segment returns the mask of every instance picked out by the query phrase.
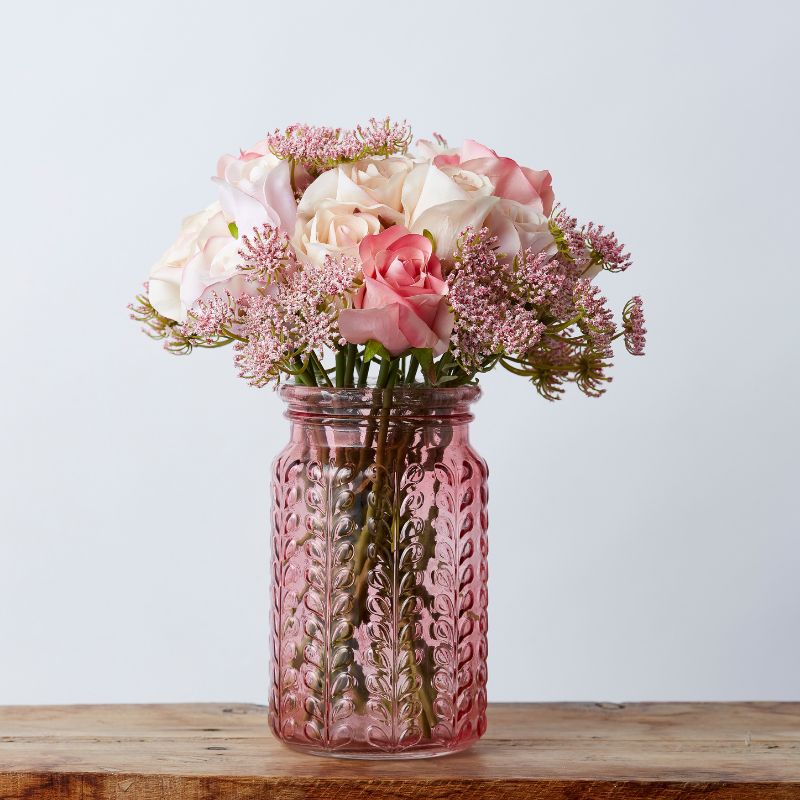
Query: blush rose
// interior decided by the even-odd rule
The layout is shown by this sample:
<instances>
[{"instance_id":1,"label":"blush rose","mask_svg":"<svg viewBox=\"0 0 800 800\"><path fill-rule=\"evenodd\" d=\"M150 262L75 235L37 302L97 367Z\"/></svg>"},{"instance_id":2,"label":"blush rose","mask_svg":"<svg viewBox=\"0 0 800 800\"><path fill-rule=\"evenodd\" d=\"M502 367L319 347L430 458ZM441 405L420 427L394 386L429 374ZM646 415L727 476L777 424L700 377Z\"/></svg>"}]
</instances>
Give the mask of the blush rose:
<instances>
[{"instance_id":1,"label":"blush rose","mask_svg":"<svg viewBox=\"0 0 800 800\"><path fill-rule=\"evenodd\" d=\"M546 170L538 171L521 166L511 158L501 157L493 150L473 140L466 140L460 153L445 153L435 156L432 162L437 166L460 165L463 169L486 177L491 181L496 196L530 206L548 217L553 209L554 197L551 174Z\"/></svg>"},{"instance_id":2,"label":"blush rose","mask_svg":"<svg viewBox=\"0 0 800 800\"><path fill-rule=\"evenodd\" d=\"M354 307L342 310L339 316L340 333L349 342L361 345L372 339L380 342L393 357L413 348L431 348L435 356L443 354L448 348L454 320L446 297L447 287L438 258L434 255L431 243L425 236L411 233L402 225L395 225L378 234L366 236L358 247L364 282L354 301Z\"/></svg>"}]
</instances>

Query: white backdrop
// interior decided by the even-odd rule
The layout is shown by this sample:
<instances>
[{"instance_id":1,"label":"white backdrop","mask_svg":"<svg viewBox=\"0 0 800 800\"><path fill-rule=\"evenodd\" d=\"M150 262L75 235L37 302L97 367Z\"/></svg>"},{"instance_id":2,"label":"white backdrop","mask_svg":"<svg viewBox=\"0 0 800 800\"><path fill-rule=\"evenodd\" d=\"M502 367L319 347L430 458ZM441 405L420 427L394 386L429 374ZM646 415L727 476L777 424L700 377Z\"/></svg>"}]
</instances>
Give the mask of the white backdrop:
<instances>
[{"instance_id":1,"label":"white backdrop","mask_svg":"<svg viewBox=\"0 0 800 800\"><path fill-rule=\"evenodd\" d=\"M573 394L548 405L522 380L503 373L486 378L473 441L491 465L490 698L494 700L800 699L800 515L798 511L798 152L796 5L790 2L431 2L394 4L227 2L53 2L12 3L4 11L0 65L2 78L2 426L0 430L0 703L226 700L264 702L267 686L268 462L288 437L279 399L237 380L225 350L173 359L139 333L124 309L151 264L176 235L179 221L216 197L209 179L218 157L293 121L350 125L373 114L408 117L419 137L438 130L455 143L468 136L553 175L557 196L579 218L594 218L616 229L636 257L631 271L602 281L617 309L634 292L647 301L649 356L619 359L611 389L602 401Z\"/></svg>"}]
</instances>

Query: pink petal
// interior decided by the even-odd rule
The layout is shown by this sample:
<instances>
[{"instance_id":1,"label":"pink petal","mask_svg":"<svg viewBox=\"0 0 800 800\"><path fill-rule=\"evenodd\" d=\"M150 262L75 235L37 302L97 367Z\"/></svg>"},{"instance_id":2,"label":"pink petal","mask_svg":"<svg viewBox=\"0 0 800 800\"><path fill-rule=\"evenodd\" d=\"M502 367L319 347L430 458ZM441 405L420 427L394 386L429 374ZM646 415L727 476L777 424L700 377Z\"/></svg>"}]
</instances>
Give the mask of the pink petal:
<instances>
[{"instance_id":1,"label":"pink petal","mask_svg":"<svg viewBox=\"0 0 800 800\"><path fill-rule=\"evenodd\" d=\"M481 144L474 140L465 140L462 146L461 159L462 164L466 161L477 158L490 157L497 157L497 152Z\"/></svg>"},{"instance_id":2,"label":"pink petal","mask_svg":"<svg viewBox=\"0 0 800 800\"><path fill-rule=\"evenodd\" d=\"M294 232L297 214L297 205L291 183L291 173L288 161L283 161L269 172L264 188L264 196L268 207L274 211L279 219L281 228L291 236Z\"/></svg>"},{"instance_id":3,"label":"pink petal","mask_svg":"<svg viewBox=\"0 0 800 800\"><path fill-rule=\"evenodd\" d=\"M367 277L364 282L364 291L361 308L368 309L380 308L403 301L394 289L383 281Z\"/></svg>"},{"instance_id":4,"label":"pink petal","mask_svg":"<svg viewBox=\"0 0 800 800\"><path fill-rule=\"evenodd\" d=\"M368 309L343 309L339 315L339 329L342 336L349 342L357 344L363 344L372 339L380 342L393 356L398 355L411 346L401 331L399 321L400 307L397 303L382 308Z\"/></svg>"},{"instance_id":5,"label":"pink petal","mask_svg":"<svg viewBox=\"0 0 800 800\"><path fill-rule=\"evenodd\" d=\"M554 193L552 187L552 177L549 171L545 170L539 171L524 167L520 167L523 173L540 196L543 206L543 212L547 217L551 214L554 202Z\"/></svg>"},{"instance_id":6,"label":"pink petal","mask_svg":"<svg viewBox=\"0 0 800 800\"><path fill-rule=\"evenodd\" d=\"M363 264L373 264L379 252L389 249L390 245L409 233L403 225L394 225L379 233L367 236L361 242L359 249L359 256Z\"/></svg>"},{"instance_id":7,"label":"pink petal","mask_svg":"<svg viewBox=\"0 0 800 800\"><path fill-rule=\"evenodd\" d=\"M409 297L406 301L409 308L412 308L415 314L427 327L431 328L435 321L439 305L444 302L441 296L428 293Z\"/></svg>"},{"instance_id":8,"label":"pink petal","mask_svg":"<svg viewBox=\"0 0 800 800\"><path fill-rule=\"evenodd\" d=\"M535 206L541 210L541 201L538 194L529 182L516 162L511 159L503 158L480 158L461 163L463 168L484 176L488 177L494 186L494 194L499 197L514 200L523 204Z\"/></svg>"},{"instance_id":9,"label":"pink petal","mask_svg":"<svg viewBox=\"0 0 800 800\"><path fill-rule=\"evenodd\" d=\"M452 165L458 166L461 160L459 154L440 154L435 157L432 163L437 167Z\"/></svg>"}]
</instances>

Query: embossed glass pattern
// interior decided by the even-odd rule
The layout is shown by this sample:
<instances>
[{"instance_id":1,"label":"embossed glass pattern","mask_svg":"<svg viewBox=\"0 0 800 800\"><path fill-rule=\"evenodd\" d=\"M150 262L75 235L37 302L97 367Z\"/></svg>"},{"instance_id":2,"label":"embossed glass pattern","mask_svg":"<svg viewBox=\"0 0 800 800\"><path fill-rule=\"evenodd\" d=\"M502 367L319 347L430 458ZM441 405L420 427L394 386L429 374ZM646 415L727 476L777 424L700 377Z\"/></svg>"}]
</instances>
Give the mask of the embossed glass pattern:
<instances>
[{"instance_id":1,"label":"embossed glass pattern","mask_svg":"<svg viewBox=\"0 0 800 800\"><path fill-rule=\"evenodd\" d=\"M402 758L440 755L467 747L485 732L487 629L487 469L468 441L469 405L480 395L477 388L330 389L288 386L281 389L291 426L291 440L273 464L272 656L270 722L275 735L288 744L314 753L369 758Z\"/></svg>"}]
</instances>

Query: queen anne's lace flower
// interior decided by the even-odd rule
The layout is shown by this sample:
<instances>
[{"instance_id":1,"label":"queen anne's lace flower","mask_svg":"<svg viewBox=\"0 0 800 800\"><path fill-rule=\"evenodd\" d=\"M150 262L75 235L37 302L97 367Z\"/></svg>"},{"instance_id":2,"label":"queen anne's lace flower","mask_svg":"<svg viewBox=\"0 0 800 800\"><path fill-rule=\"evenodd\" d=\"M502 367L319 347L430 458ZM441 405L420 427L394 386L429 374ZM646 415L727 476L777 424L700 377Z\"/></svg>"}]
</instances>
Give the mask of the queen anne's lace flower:
<instances>
[{"instance_id":1,"label":"queen anne's lace flower","mask_svg":"<svg viewBox=\"0 0 800 800\"><path fill-rule=\"evenodd\" d=\"M311 352L335 349L342 341L338 331L338 313L348 303L355 286L359 265L356 259L330 256L321 264L307 263L290 274L284 282L275 285L275 292L244 299L243 321L237 331L241 339L235 343L235 361L241 375L253 385L261 386L279 379L281 371L291 371Z\"/></svg>"},{"instance_id":2,"label":"queen anne's lace flower","mask_svg":"<svg viewBox=\"0 0 800 800\"><path fill-rule=\"evenodd\" d=\"M480 368L485 360L504 355L522 355L538 343L545 328L530 300L531 288L517 270L517 263L499 258L494 248L496 241L485 228L480 231L468 230L460 243L456 259L456 267L448 278L450 303L455 315L455 353L461 362L473 368Z\"/></svg>"},{"instance_id":3,"label":"queen anne's lace flower","mask_svg":"<svg viewBox=\"0 0 800 800\"><path fill-rule=\"evenodd\" d=\"M379 121L372 117L367 125L359 125L353 130L303 124L292 124L282 131L278 128L267 136L267 145L272 153L279 158L294 161L316 172L331 168L340 163L359 160L371 155L386 156L407 151L411 139L411 132L407 123L394 123L388 118Z\"/></svg>"},{"instance_id":4,"label":"queen anne's lace flower","mask_svg":"<svg viewBox=\"0 0 800 800\"><path fill-rule=\"evenodd\" d=\"M294 271L299 267L296 255L290 244L289 237L279 229L265 224L260 231L254 229L252 238L244 234L241 239L242 245L238 252L242 260L240 271L244 273L248 281L269 284Z\"/></svg>"},{"instance_id":5,"label":"queen anne's lace flower","mask_svg":"<svg viewBox=\"0 0 800 800\"><path fill-rule=\"evenodd\" d=\"M623 324L625 344L628 351L634 355L644 355L647 331L644 325L643 303L639 296L634 296L626 305L623 311Z\"/></svg>"}]
</instances>

